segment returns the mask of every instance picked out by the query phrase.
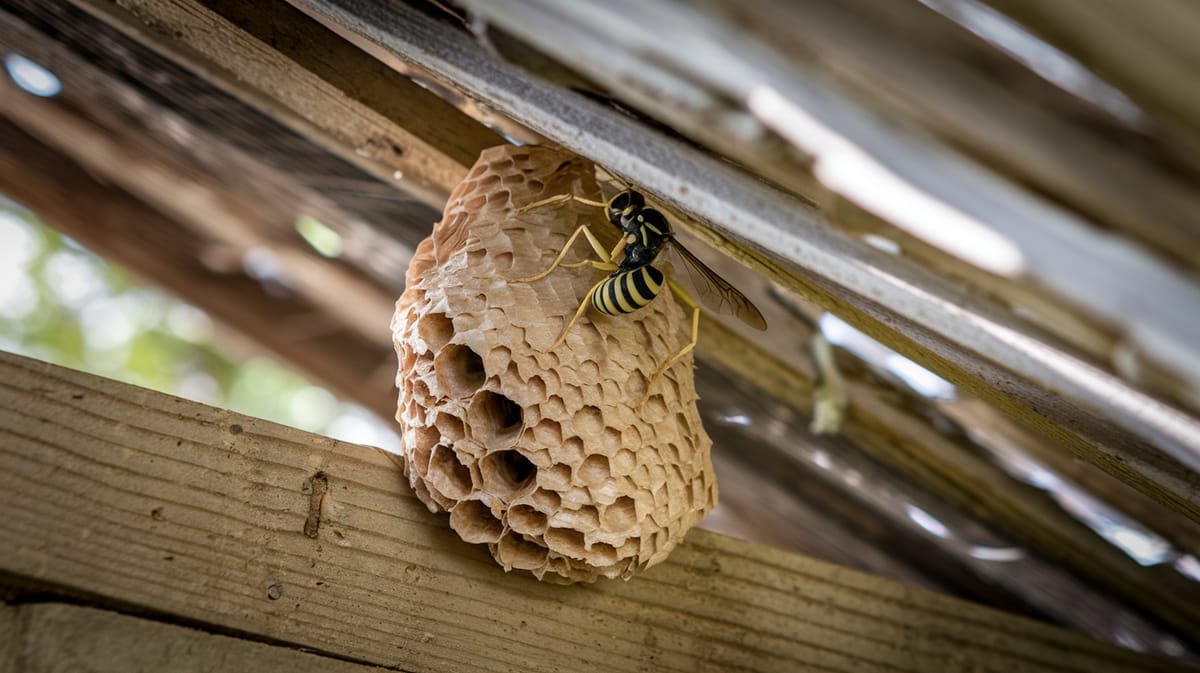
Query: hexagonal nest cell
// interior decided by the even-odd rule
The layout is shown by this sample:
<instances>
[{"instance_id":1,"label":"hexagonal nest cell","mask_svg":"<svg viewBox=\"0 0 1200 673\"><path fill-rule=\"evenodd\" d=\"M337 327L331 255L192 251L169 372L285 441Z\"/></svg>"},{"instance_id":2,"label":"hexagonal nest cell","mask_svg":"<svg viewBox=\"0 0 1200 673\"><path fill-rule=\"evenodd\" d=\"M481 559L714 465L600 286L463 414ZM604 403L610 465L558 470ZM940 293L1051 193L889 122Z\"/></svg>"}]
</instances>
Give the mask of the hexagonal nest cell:
<instances>
[{"instance_id":1,"label":"hexagonal nest cell","mask_svg":"<svg viewBox=\"0 0 1200 673\"><path fill-rule=\"evenodd\" d=\"M398 419L403 429L406 475L418 497L432 510L450 512L450 526L467 542L485 544L505 570L528 570L541 579L563 582L591 581L598 577L626 577L661 560L716 503L716 485L709 454L711 443L698 418L690 353L645 390L650 374L689 339L689 325L668 292L632 314L610 317L589 310L558 348L547 350L602 273L590 267L562 268L535 282L510 282L507 277L528 277L548 267L569 235L586 222L599 236L617 236L598 208L560 202L520 212L521 207L564 193L600 199L592 164L574 155L550 148L503 146L487 150L452 194L442 220L415 254L392 326L398 358ZM592 252L581 239L564 261L583 261Z\"/></svg>"}]
</instances>

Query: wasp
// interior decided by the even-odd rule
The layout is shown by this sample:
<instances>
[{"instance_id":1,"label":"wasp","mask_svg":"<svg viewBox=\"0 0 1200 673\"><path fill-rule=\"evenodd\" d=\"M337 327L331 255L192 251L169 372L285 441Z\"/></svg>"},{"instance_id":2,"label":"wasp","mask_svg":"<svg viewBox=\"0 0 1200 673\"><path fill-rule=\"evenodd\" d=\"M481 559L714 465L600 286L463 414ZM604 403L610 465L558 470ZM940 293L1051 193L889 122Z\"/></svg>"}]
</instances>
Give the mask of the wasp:
<instances>
[{"instance_id":1,"label":"wasp","mask_svg":"<svg viewBox=\"0 0 1200 673\"><path fill-rule=\"evenodd\" d=\"M667 286L691 311L691 340L660 365L647 381L647 396L652 385L664 372L695 347L698 339L700 308L687 292L655 265L664 251L672 248L684 263L695 290L706 307L719 313L732 314L751 327L766 330L766 320L750 300L701 261L677 240L667 219L661 212L647 205L644 195L631 188L618 193L605 203L570 194L556 196L523 207L522 212L536 208L571 201L604 209L608 220L623 234L612 250L607 250L587 224L580 225L569 238L550 266L539 274L508 281L525 283L540 280L559 267L576 268L588 265L609 273L589 290L574 315L548 350L552 350L562 343L572 328L590 306L602 313L613 316L631 313L647 305ZM567 264L561 262L580 235L584 235L601 261L591 260Z\"/></svg>"}]
</instances>

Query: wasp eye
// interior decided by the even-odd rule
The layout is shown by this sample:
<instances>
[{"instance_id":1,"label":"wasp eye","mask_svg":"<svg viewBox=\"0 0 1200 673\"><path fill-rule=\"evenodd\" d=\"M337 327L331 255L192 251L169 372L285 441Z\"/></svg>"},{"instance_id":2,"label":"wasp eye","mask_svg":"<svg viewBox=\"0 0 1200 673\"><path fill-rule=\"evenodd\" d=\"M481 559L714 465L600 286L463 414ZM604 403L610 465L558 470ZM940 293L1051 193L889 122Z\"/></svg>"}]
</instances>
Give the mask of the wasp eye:
<instances>
[{"instance_id":1,"label":"wasp eye","mask_svg":"<svg viewBox=\"0 0 1200 673\"><path fill-rule=\"evenodd\" d=\"M652 209L645 209L639 212L638 218L639 222L650 226L658 232L664 232L668 231L668 225L665 217L659 211Z\"/></svg>"},{"instance_id":2,"label":"wasp eye","mask_svg":"<svg viewBox=\"0 0 1200 673\"><path fill-rule=\"evenodd\" d=\"M610 209L619 212L623 212L632 209L636 210L644 206L644 199L640 193L628 190L615 195L610 203Z\"/></svg>"}]
</instances>

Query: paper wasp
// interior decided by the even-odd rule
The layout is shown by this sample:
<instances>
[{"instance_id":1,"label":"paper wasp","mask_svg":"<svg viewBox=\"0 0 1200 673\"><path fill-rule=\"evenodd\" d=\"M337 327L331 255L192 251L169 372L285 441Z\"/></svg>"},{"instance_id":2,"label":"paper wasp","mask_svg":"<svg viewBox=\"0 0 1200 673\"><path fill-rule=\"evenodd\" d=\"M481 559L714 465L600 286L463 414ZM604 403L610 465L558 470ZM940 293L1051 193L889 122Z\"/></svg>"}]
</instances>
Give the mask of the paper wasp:
<instances>
[{"instance_id":1,"label":"paper wasp","mask_svg":"<svg viewBox=\"0 0 1200 673\"><path fill-rule=\"evenodd\" d=\"M547 269L536 275L508 280L525 283L540 280L560 266L574 268L588 265L610 273L593 285L562 332L548 350L552 350L562 343L572 328L590 305L598 311L613 316L630 313L649 304L666 285L692 312L692 331L690 341L660 365L646 382L647 398L651 386L668 368L693 349L697 342L700 308L687 292L654 264L667 248L674 249L682 260L700 300L706 307L719 313L731 314L755 329L766 329L765 319L752 302L679 243L666 217L656 209L647 206L643 194L627 188L604 203L569 194L552 197L524 207L522 211L571 201L605 209L608 220L624 234L610 252L586 224L579 226ZM599 259L567 264L561 262L580 235L584 234Z\"/></svg>"}]
</instances>

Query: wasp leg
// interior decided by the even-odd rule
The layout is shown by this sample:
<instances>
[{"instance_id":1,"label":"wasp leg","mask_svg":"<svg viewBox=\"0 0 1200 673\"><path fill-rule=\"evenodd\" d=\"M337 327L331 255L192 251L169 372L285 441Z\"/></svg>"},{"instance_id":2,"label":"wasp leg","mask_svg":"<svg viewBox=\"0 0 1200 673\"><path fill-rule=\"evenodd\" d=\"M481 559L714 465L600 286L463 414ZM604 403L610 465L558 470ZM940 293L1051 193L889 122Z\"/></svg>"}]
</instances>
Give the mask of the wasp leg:
<instances>
[{"instance_id":1,"label":"wasp leg","mask_svg":"<svg viewBox=\"0 0 1200 673\"><path fill-rule=\"evenodd\" d=\"M616 270L618 266L609 262L602 262L594 260L586 260L575 263L566 263L558 265L562 268L578 268L589 265L597 269L610 272Z\"/></svg>"},{"instance_id":2,"label":"wasp leg","mask_svg":"<svg viewBox=\"0 0 1200 673\"><path fill-rule=\"evenodd\" d=\"M548 275L561 265L562 260L581 233L585 234L594 251L606 263L611 263L611 258L608 253L586 224L577 228L568 240L551 265L541 273L532 276L521 278L512 278L506 279L507 282L524 283L536 281ZM582 266L581 263L574 266Z\"/></svg>"},{"instance_id":3,"label":"wasp leg","mask_svg":"<svg viewBox=\"0 0 1200 673\"><path fill-rule=\"evenodd\" d=\"M607 208L607 204L591 200L572 194L562 194L544 199L520 208L517 212L522 213L538 208L549 205L562 204L571 201L595 207Z\"/></svg>"},{"instance_id":4,"label":"wasp leg","mask_svg":"<svg viewBox=\"0 0 1200 673\"><path fill-rule=\"evenodd\" d=\"M565 268L579 268L589 265L601 270L610 271L616 270L618 268L613 262L600 262L593 260L585 260L580 262L570 263L560 263L558 267ZM607 259L614 260L624 249L628 241L626 237L622 237L612 251L608 253ZM599 254L599 249L596 253Z\"/></svg>"},{"instance_id":5,"label":"wasp leg","mask_svg":"<svg viewBox=\"0 0 1200 673\"><path fill-rule=\"evenodd\" d=\"M617 255L621 254L629 243L630 237L626 236L622 236L612 250L608 255L607 261L611 263L617 259Z\"/></svg>"},{"instance_id":6,"label":"wasp leg","mask_svg":"<svg viewBox=\"0 0 1200 673\"><path fill-rule=\"evenodd\" d=\"M571 329L584 313L591 300L592 293L603 283L607 280L607 276L594 284L585 295L577 310L574 315L554 342L547 350L547 352L552 351L563 342Z\"/></svg>"},{"instance_id":7,"label":"wasp leg","mask_svg":"<svg viewBox=\"0 0 1200 673\"><path fill-rule=\"evenodd\" d=\"M675 363L694 348L698 341L698 329L700 313L699 307L684 290L673 281L667 280L676 296L682 300L684 304L692 309L692 330L690 342L686 344L670 358L659 366L647 381L646 389L639 406L644 405L649 398L651 388L656 380Z\"/></svg>"}]
</instances>

